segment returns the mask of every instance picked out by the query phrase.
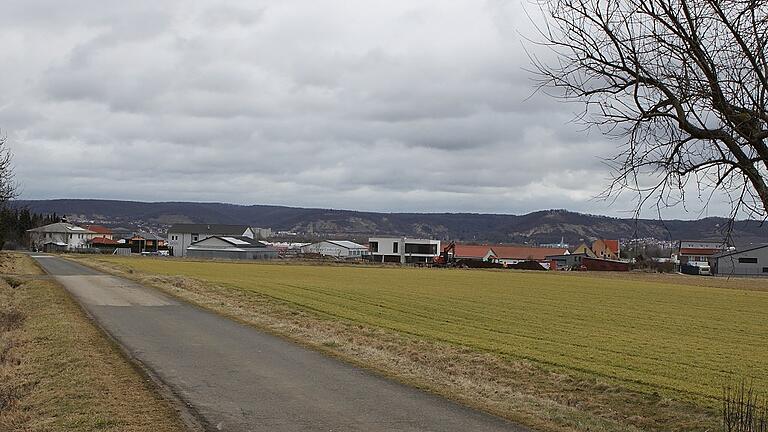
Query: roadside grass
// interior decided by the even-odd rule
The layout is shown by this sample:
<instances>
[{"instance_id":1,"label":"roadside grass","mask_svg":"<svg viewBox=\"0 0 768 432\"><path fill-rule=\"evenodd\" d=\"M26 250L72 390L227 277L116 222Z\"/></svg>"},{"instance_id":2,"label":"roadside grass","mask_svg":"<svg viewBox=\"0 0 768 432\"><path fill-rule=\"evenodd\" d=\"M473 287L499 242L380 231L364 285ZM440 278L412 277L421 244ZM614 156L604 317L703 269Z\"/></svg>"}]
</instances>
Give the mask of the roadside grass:
<instances>
[{"instance_id":1,"label":"roadside grass","mask_svg":"<svg viewBox=\"0 0 768 432\"><path fill-rule=\"evenodd\" d=\"M159 288L190 301L381 372L392 377L528 425L547 430L617 431L622 430L686 431L719 429L718 400L723 386L741 378L751 379L757 388L768 388L768 364L763 356L768 339L768 292L760 292L759 285L743 287L722 279L715 282L725 289L668 283L655 277L542 273L297 265L191 261L146 258L84 257L85 262Z\"/></svg>"},{"instance_id":2,"label":"roadside grass","mask_svg":"<svg viewBox=\"0 0 768 432\"><path fill-rule=\"evenodd\" d=\"M78 306L60 286L41 276L41 271L27 255L0 252L0 431L84 431L180 432L186 429L170 404L155 393L150 384L122 357L117 348L96 329Z\"/></svg>"}]
</instances>

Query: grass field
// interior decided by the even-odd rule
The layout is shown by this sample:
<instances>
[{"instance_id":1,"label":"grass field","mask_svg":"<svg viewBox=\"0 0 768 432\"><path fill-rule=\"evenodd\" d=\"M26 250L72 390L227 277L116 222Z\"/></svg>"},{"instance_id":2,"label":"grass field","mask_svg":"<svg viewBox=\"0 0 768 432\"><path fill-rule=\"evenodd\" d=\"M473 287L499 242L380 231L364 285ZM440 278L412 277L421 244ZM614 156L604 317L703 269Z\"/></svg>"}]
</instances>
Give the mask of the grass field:
<instances>
[{"instance_id":1,"label":"grass field","mask_svg":"<svg viewBox=\"0 0 768 432\"><path fill-rule=\"evenodd\" d=\"M59 431L182 432L185 427L172 407L156 393L140 374L121 356L117 349L92 324L61 286L41 277L42 272L28 256L0 252L0 431Z\"/></svg>"},{"instance_id":2,"label":"grass field","mask_svg":"<svg viewBox=\"0 0 768 432\"><path fill-rule=\"evenodd\" d=\"M753 380L756 387L768 390L768 292L757 289L728 289L668 283L659 279L625 278L529 272L515 272L252 264L110 257L98 259L130 268L133 272L172 276L184 275L245 296L251 294L266 297L319 316L394 331L424 340L450 344L514 360L525 360L550 370L576 376L588 376L642 393L686 401L699 406L715 407L723 386L745 377Z\"/></svg>"}]
</instances>

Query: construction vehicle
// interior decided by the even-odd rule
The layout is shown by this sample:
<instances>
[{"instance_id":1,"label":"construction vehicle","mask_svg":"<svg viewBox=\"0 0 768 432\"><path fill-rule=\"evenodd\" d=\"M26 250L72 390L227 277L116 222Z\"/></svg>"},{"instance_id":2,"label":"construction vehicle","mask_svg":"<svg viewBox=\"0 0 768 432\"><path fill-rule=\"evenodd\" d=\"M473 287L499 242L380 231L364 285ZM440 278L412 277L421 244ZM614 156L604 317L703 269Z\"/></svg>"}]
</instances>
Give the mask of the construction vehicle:
<instances>
[{"instance_id":1,"label":"construction vehicle","mask_svg":"<svg viewBox=\"0 0 768 432\"><path fill-rule=\"evenodd\" d=\"M446 247L442 249L441 254L434 261L434 265L438 267L453 267L455 264L455 253L456 245L454 241L451 241Z\"/></svg>"}]
</instances>

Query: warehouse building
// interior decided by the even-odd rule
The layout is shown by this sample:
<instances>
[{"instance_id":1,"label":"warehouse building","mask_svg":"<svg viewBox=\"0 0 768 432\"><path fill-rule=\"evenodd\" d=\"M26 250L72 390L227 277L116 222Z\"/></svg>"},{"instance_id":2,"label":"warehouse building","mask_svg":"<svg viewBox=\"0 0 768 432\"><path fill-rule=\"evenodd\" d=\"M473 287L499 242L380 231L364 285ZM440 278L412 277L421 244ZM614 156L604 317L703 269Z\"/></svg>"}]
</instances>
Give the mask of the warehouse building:
<instances>
[{"instance_id":1,"label":"warehouse building","mask_svg":"<svg viewBox=\"0 0 768 432\"><path fill-rule=\"evenodd\" d=\"M257 240L260 239L260 235L268 233L262 229L244 225L212 224L180 224L173 224L169 229L167 236L167 243L174 256L186 256L188 247L193 243L214 236L242 236Z\"/></svg>"},{"instance_id":2,"label":"warehouse building","mask_svg":"<svg viewBox=\"0 0 768 432\"><path fill-rule=\"evenodd\" d=\"M768 276L768 244L745 249L740 251L733 250L721 253L713 257L714 265L714 273L718 275L725 276L735 275L742 276Z\"/></svg>"},{"instance_id":3,"label":"warehouse building","mask_svg":"<svg viewBox=\"0 0 768 432\"><path fill-rule=\"evenodd\" d=\"M342 240L327 240L307 245L301 247L301 253L306 254L318 254L324 256L349 259L355 259L364 257L368 251L368 247L350 241Z\"/></svg>"},{"instance_id":4,"label":"warehouse building","mask_svg":"<svg viewBox=\"0 0 768 432\"><path fill-rule=\"evenodd\" d=\"M256 260L273 259L277 258L277 250L265 244L246 236L211 236L193 243L186 248L186 256L193 258L227 259L242 260Z\"/></svg>"}]
</instances>

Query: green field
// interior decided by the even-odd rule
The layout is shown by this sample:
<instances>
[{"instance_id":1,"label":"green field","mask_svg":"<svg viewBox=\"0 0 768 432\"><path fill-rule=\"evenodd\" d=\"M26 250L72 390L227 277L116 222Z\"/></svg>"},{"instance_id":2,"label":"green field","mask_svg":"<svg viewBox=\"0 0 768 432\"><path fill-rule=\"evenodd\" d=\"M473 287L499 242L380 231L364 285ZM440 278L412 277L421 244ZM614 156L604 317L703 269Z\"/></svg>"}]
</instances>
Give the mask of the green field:
<instances>
[{"instance_id":1,"label":"green field","mask_svg":"<svg viewBox=\"0 0 768 432\"><path fill-rule=\"evenodd\" d=\"M119 263L137 271L163 275L184 275L233 289L259 293L325 315L495 353L514 359L527 359L556 369L605 378L644 392L657 392L712 405L725 385L745 377L753 379L755 387L768 390L768 292L692 286L631 279L549 273L253 264L148 259L108 258L110 262Z\"/></svg>"}]
</instances>

